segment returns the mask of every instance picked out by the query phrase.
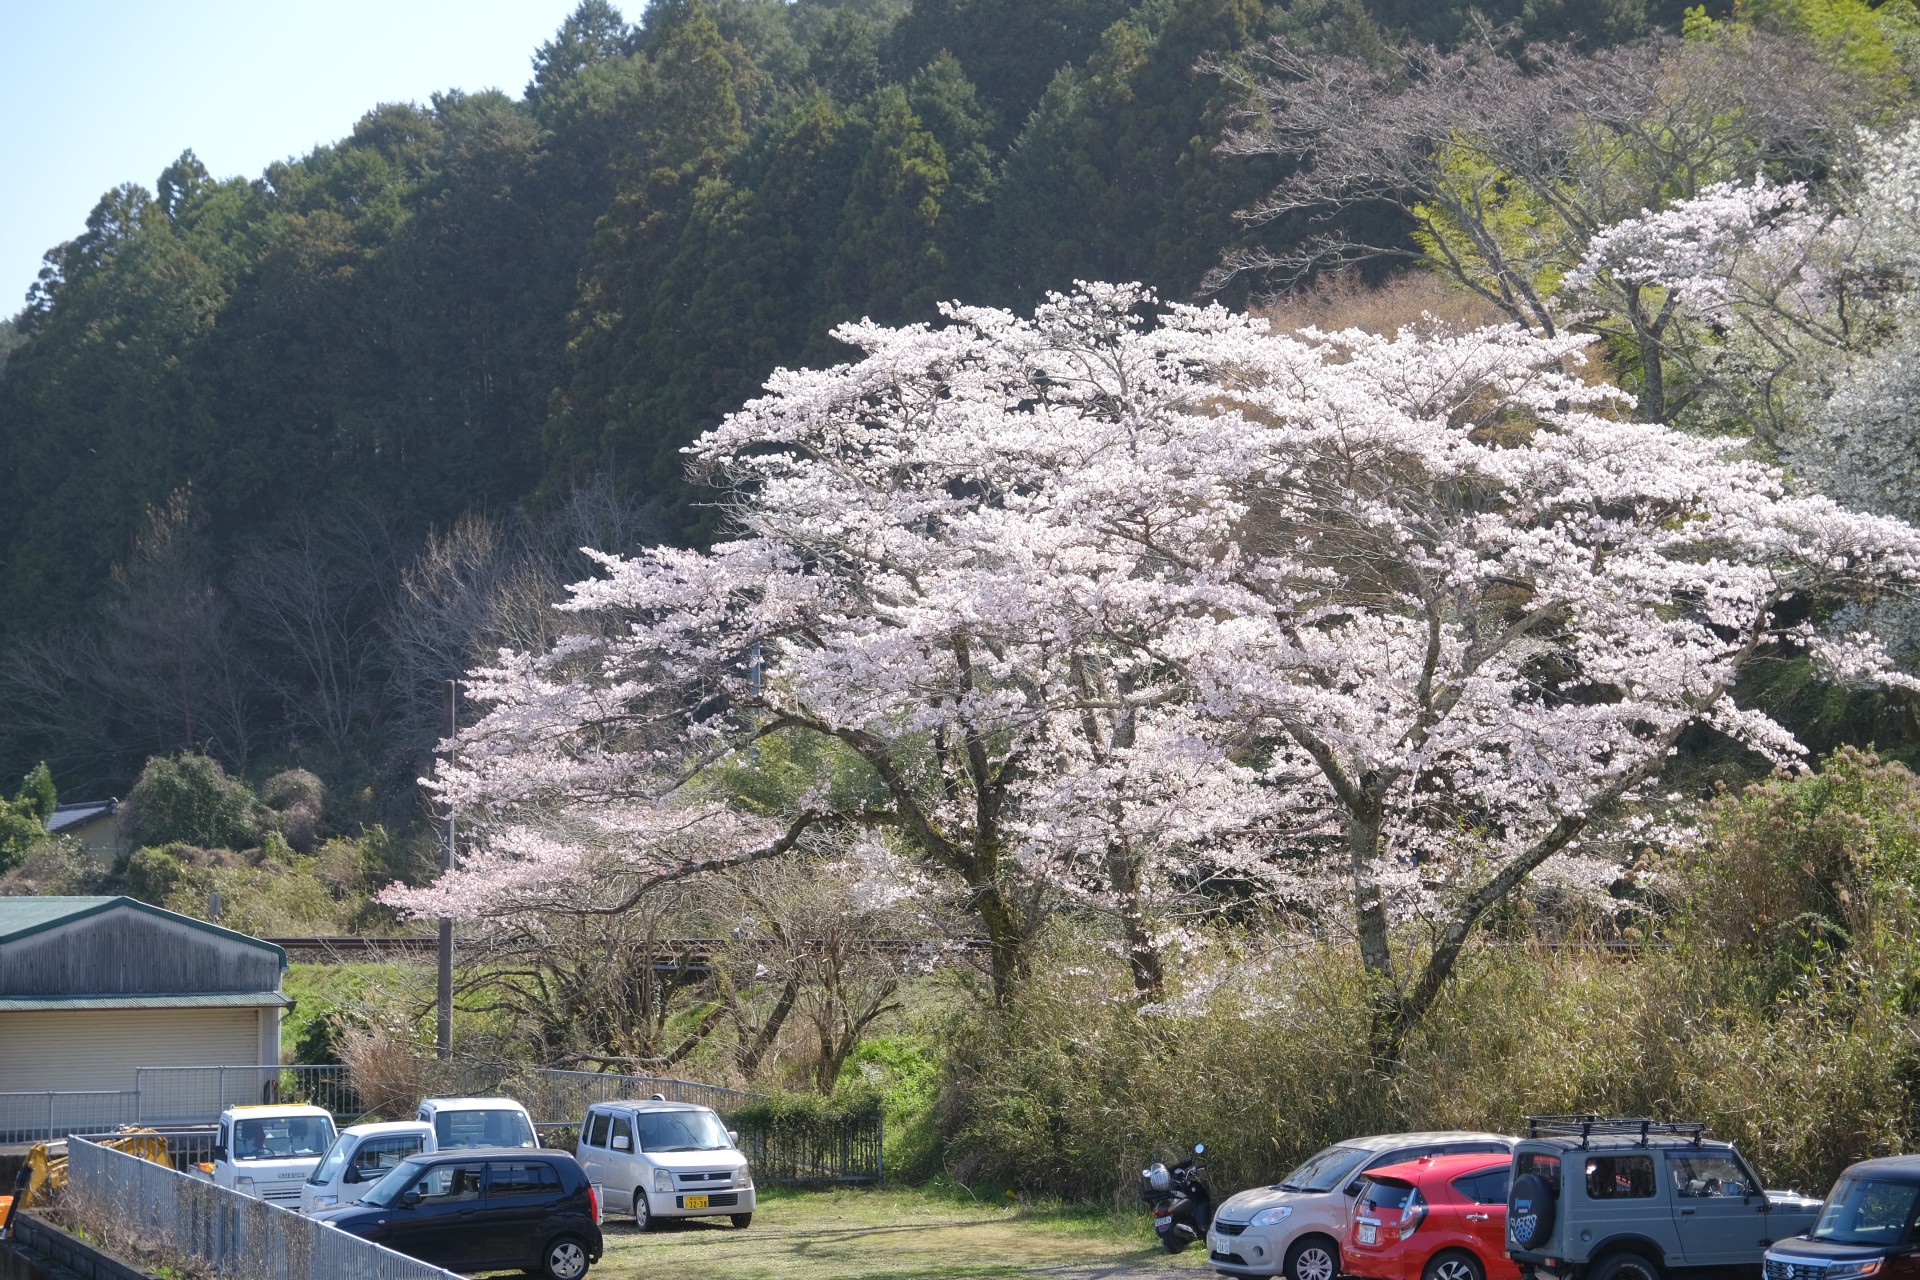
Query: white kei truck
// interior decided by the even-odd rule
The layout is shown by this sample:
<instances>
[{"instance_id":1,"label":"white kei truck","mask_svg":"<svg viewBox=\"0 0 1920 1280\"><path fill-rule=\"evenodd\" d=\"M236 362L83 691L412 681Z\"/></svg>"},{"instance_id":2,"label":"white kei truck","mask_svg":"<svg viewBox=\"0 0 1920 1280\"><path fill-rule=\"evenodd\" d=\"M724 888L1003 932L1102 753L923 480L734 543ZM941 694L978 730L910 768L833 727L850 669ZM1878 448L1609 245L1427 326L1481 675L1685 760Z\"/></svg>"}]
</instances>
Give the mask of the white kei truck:
<instances>
[{"instance_id":1,"label":"white kei truck","mask_svg":"<svg viewBox=\"0 0 1920 1280\"><path fill-rule=\"evenodd\" d=\"M298 1211L304 1183L332 1145L337 1135L332 1114L316 1106L293 1104L232 1106L221 1113L210 1161L194 1165L190 1171L221 1186Z\"/></svg>"}]
</instances>

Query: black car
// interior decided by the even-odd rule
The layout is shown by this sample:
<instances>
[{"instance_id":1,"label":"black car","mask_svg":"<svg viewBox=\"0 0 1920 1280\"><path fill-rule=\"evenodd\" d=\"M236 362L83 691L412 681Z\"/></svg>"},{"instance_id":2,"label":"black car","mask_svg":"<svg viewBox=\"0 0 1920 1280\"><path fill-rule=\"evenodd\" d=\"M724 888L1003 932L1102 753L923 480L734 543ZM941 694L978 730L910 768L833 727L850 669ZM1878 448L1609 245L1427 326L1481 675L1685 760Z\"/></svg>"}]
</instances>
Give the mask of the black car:
<instances>
[{"instance_id":1,"label":"black car","mask_svg":"<svg viewBox=\"0 0 1920 1280\"><path fill-rule=\"evenodd\" d=\"M580 1280L603 1253L597 1198L579 1164L566 1152L517 1148L479 1148L415 1155L402 1162L365 1193L359 1204L312 1215L319 1221L431 1264L462 1272L521 1268L554 1280Z\"/></svg>"},{"instance_id":2,"label":"black car","mask_svg":"<svg viewBox=\"0 0 1920 1280\"><path fill-rule=\"evenodd\" d=\"M1844 1170L1829 1194L1818 1220L1805 1234L1774 1241L1763 1256L1764 1280L1857 1280L1877 1276L1884 1280L1910 1280L1920 1273L1920 1230L1914 1222L1920 1214L1920 1156L1883 1157L1857 1163Z\"/></svg>"}]
</instances>

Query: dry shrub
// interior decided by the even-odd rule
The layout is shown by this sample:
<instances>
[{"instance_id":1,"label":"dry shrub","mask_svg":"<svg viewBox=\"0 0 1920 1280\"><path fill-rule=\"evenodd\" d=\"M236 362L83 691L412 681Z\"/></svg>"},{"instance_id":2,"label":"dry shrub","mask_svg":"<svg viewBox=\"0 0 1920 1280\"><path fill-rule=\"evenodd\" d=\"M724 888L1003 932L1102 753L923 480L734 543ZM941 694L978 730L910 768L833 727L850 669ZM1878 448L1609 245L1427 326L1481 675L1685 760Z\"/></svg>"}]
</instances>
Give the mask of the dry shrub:
<instances>
[{"instance_id":1,"label":"dry shrub","mask_svg":"<svg viewBox=\"0 0 1920 1280\"><path fill-rule=\"evenodd\" d=\"M177 1280L218 1280L222 1271L205 1259L179 1249L162 1235L144 1232L120 1207L104 1197L90 1195L83 1189L70 1183L55 1194L43 1215L55 1224L97 1249L149 1273L162 1273Z\"/></svg>"},{"instance_id":2,"label":"dry shrub","mask_svg":"<svg viewBox=\"0 0 1920 1280\"><path fill-rule=\"evenodd\" d=\"M343 1026L335 1045L340 1059L347 1067L351 1086L365 1112L386 1119L405 1119L414 1115L421 1100L432 1093L432 1062L417 1052L413 1044L383 1026Z\"/></svg>"},{"instance_id":3,"label":"dry shrub","mask_svg":"<svg viewBox=\"0 0 1920 1280\"><path fill-rule=\"evenodd\" d=\"M1254 311L1282 332L1311 327L1328 332L1352 328L1386 336L1430 318L1451 329L1464 330L1507 323L1507 317L1487 301L1423 269L1397 273L1379 286L1368 285L1357 272L1347 271L1318 277L1312 284Z\"/></svg>"}]
</instances>

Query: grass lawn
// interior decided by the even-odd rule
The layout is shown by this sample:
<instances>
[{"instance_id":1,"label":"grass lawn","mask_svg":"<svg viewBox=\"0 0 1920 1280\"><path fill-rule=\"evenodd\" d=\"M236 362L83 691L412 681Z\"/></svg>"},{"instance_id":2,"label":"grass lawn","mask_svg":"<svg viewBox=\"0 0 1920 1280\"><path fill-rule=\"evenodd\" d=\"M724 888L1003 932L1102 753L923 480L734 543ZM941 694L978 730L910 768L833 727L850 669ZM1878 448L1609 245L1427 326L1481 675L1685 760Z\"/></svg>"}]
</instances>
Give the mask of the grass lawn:
<instances>
[{"instance_id":1,"label":"grass lawn","mask_svg":"<svg viewBox=\"0 0 1920 1280\"><path fill-rule=\"evenodd\" d=\"M589 1280L637 1280L661 1276L690 1280L955 1280L965 1277L1150 1277L1207 1274L1201 1246L1169 1258L1155 1245L1148 1216L1095 1209L974 1200L963 1194L897 1189L802 1191L763 1188L752 1227L736 1231L724 1217L664 1225L642 1235L625 1215L609 1215L603 1226L607 1253Z\"/></svg>"}]
</instances>

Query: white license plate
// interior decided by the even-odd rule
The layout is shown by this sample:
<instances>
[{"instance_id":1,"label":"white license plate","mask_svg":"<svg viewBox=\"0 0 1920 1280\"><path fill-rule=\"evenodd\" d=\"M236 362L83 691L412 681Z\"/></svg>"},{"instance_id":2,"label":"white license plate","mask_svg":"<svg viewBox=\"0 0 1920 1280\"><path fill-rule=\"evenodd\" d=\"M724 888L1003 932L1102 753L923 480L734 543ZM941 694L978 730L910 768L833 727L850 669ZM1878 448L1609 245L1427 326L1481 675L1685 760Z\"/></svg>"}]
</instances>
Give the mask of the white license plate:
<instances>
[{"instance_id":1,"label":"white license plate","mask_svg":"<svg viewBox=\"0 0 1920 1280\"><path fill-rule=\"evenodd\" d=\"M1377 1240L1377 1225L1369 1223L1360 1223L1358 1227L1358 1241L1363 1244L1375 1244Z\"/></svg>"},{"instance_id":2,"label":"white license plate","mask_svg":"<svg viewBox=\"0 0 1920 1280\"><path fill-rule=\"evenodd\" d=\"M688 1195L684 1197L684 1207L689 1210L708 1208L710 1198L704 1194L699 1195Z\"/></svg>"}]
</instances>

